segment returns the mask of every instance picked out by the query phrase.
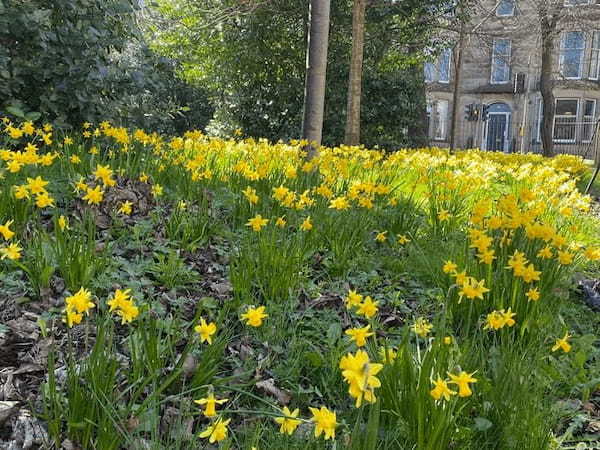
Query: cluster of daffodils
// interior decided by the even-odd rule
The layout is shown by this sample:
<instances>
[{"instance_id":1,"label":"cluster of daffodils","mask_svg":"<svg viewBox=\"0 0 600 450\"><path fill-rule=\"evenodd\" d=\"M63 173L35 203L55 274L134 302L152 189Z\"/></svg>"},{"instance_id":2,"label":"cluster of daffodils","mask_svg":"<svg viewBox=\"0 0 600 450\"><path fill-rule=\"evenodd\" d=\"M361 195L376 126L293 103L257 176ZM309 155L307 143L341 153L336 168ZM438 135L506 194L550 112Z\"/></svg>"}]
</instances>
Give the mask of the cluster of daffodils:
<instances>
[{"instance_id":1,"label":"cluster of daffodils","mask_svg":"<svg viewBox=\"0 0 600 450\"><path fill-rule=\"evenodd\" d=\"M18 200L24 200L26 201L33 198L36 207L41 209L55 206L55 200L46 189L46 186L50 183L39 176L33 178L27 177L26 179L27 183L16 185L13 186L14 197Z\"/></svg>"},{"instance_id":2,"label":"cluster of daffodils","mask_svg":"<svg viewBox=\"0 0 600 450\"><path fill-rule=\"evenodd\" d=\"M22 150L0 149L0 161L4 161L7 171L12 174L18 174L25 171L50 166L58 159L65 158L78 172L83 156L72 152L77 151L73 138L66 136L60 143L54 143L52 139L53 127L49 123L37 129L32 122L25 122L18 128L8 119L3 117L4 131L16 146L22 146ZM106 137L121 145L118 152L127 153L132 142L140 143L145 146L156 145L158 150L162 145L161 138L155 133L150 135L141 130L137 130L130 136L128 129L114 127L108 122L103 122L93 130L91 124L86 122L83 126L83 139ZM108 164L97 164L92 174L97 184L91 186L86 183L83 176L73 182L76 193L82 193L82 199L90 205L100 205L104 198L106 188L115 186L114 169ZM55 206L55 199L46 189L47 182L39 175L34 178L26 177L27 183L15 183L12 187L14 197L19 200L32 200L39 209ZM129 216L132 212L132 202L123 202L118 208L117 212ZM153 196L158 197L163 194L163 187L155 183L151 189ZM53 144L62 149L62 152L50 151L42 151L43 146L48 147ZM87 153L93 156L101 154L98 146L92 145ZM111 149L105 153L111 160L118 153ZM139 178L144 182L148 181L149 176L143 173ZM158 168L164 170L164 164L160 164ZM22 139L29 141L21 144Z\"/></svg>"},{"instance_id":3,"label":"cluster of daffodils","mask_svg":"<svg viewBox=\"0 0 600 450\"><path fill-rule=\"evenodd\" d=\"M65 298L64 321L69 328L81 323L84 315L89 315L90 311L96 306L92 300L92 295L90 291L82 287L78 292ZM121 319L121 324L130 323L139 316L139 309L135 304L134 300L131 296L129 289L123 290L117 289L108 299L106 303L109 307L109 312L115 312Z\"/></svg>"},{"instance_id":4,"label":"cluster of daffodils","mask_svg":"<svg viewBox=\"0 0 600 450\"><path fill-rule=\"evenodd\" d=\"M107 303L110 312L115 311L118 316L121 317L121 323L123 324L132 322L139 314L139 310L130 294L130 289L123 290L117 289L113 295L108 299Z\"/></svg>"},{"instance_id":5,"label":"cluster of daffodils","mask_svg":"<svg viewBox=\"0 0 600 450\"><path fill-rule=\"evenodd\" d=\"M13 151L5 149L0 149L0 159L5 162L9 173L18 173L25 167L50 166L59 155L55 152L51 152L39 153L40 148L45 145L48 146L52 144L52 127L49 123L37 130L32 122L24 122L20 127L16 127L6 118L1 119L5 125L5 133L9 136L11 140L18 141L22 139L27 139L28 143L24 146L22 150Z\"/></svg>"},{"instance_id":6,"label":"cluster of daffodils","mask_svg":"<svg viewBox=\"0 0 600 450\"><path fill-rule=\"evenodd\" d=\"M375 389L381 386L380 380L375 376L383 369L383 364L371 362L368 353L360 348L365 346L368 338L375 335L369 324L363 327L357 327L346 330L345 332L359 349L354 353L349 353L341 358L339 365L344 379L348 385L348 391L351 397L355 399L355 407L360 407L364 401L371 403L376 402ZM357 314L371 320L378 312L378 303L369 296L364 297L354 290L350 290L346 298L344 299L347 309L355 308ZM396 356L392 350L388 357L392 358Z\"/></svg>"},{"instance_id":7,"label":"cluster of daffodils","mask_svg":"<svg viewBox=\"0 0 600 450\"><path fill-rule=\"evenodd\" d=\"M461 371L457 374L453 374L449 372L448 375L449 379L442 379L439 375L436 380L432 380L434 388L430 391L430 395L436 400L440 400L442 399L449 401L451 397L458 394L459 397L468 397L472 395L472 391L469 385L477 382L477 379L473 377L474 373L470 374L464 371ZM458 388L458 392L450 389L449 384L455 384Z\"/></svg>"},{"instance_id":8,"label":"cluster of daffodils","mask_svg":"<svg viewBox=\"0 0 600 450\"><path fill-rule=\"evenodd\" d=\"M227 425L230 423L231 419L225 419L217 415L216 409L217 405L221 405L227 402L229 399L217 399L212 391L206 397L194 401L203 408L202 414L213 421L210 426L198 435L202 438L208 438L210 443L218 442L226 438L228 432Z\"/></svg>"},{"instance_id":9,"label":"cluster of daffodils","mask_svg":"<svg viewBox=\"0 0 600 450\"><path fill-rule=\"evenodd\" d=\"M362 404L363 400L370 403L374 403L376 399L374 390L381 386L381 381L375 376L383 369L383 364L379 363L372 363L366 351L362 350L358 350L355 354L349 353L340 360L339 367L342 371L342 375L349 387L348 393L356 400L355 405L358 409Z\"/></svg>"},{"instance_id":10,"label":"cluster of daffodils","mask_svg":"<svg viewBox=\"0 0 600 450\"><path fill-rule=\"evenodd\" d=\"M388 241L388 231L376 231L375 234L375 241L381 243ZM396 241L399 246L403 246L407 244L412 241L404 234L398 234L396 240Z\"/></svg>"},{"instance_id":11,"label":"cluster of daffodils","mask_svg":"<svg viewBox=\"0 0 600 450\"><path fill-rule=\"evenodd\" d=\"M65 314L64 321L70 329L73 325L81 323L84 314L89 315L90 310L95 307L90 291L86 290L85 288L81 288L78 292L65 298L65 304L66 306L64 312Z\"/></svg>"},{"instance_id":12,"label":"cluster of daffodils","mask_svg":"<svg viewBox=\"0 0 600 450\"><path fill-rule=\"evenodd\" d=\"M16 243L11 241L15 236L15 232L9 229L13 222L14 221L10 220L0 226L0 234L5 242L5 246L0 246L0 259L19 260L21 257L22 248Z\"/></svg>"},{"instance_id":13,"label":"cluster of daffodils","mask_svg":"<svg viewBox=\"0 0 600 450\"><path fill-rule=\"evenodd\" d=\"M507 268L513 270L513 275L517 278L521 278L526 283L531 283L534 281L539 281L540 279L541 271L536 271L534 265L529 262L522 252L515 250L514 254L509 258Z\"/></svg>"},{"instance_id":14,"label":"cluster of daffodils","mask_svg":"<svg viewBox=\"0 0 600 450\"><path fill-rule=\"evenodd\" d=\"M52 125L37 127L30 121L17 125L3 118L2 140L10 148L0 148L0 180L6 180L2 189L22 210L51 208L68 203L55 191L56 200L50 191L58 184L49 167L66 167L77 197L91 207L102 205L119 178L148 183L155 198L179 192L154 182L174 178L194 189L219 185L227 188L248 214L245 229L262 237L273 225L283 231L297 230L311 237L321 230L323 211L334 217L361 212L395 211L404 195L418 193L430 204L430 224L450 232L456 227L468 231L467 256L449 255L441 270L449 276L458 295L460 307L479 308L475 320L490 332L518 328L552 291L546 280L565 268L582 260L600 261L599 242L577 243L581 216L590 209L591 199L578 191L574 180L588 169L579 157L561 156L548 160L539 156L470 151L452 153L442 149L403 150L389 154L352 147L321 148L318 156L308 162L303 151L304 141L271 144L265 140L248 139L239 141L210 137L193 130L181 136L169 138L139 130L132 131L103 122L96 127L86 122L80 135L53 141ZM393 362L399 356L395 348L379 347L378 362L367 351L377 339L375 326L380 303L351 289L345 299L346 307L358 317L355 326L344 331L354 348L341 357L338 367L356 408L375 401L384 364ZM313 417L303 419L300 409L285 407L275 413L274 421L280 432L291 436L303 422L314 424L314 436L334 440L338 425L336 412L324 406L308 408ZM199 436L213 443L227 439L231 400L217 395L211 386L203 398L195 400L208 424ZM471 397L475 374L457 368L438 376L447 369L438 368L429 393L438 406L458 397ZM65 299L64 320L69 328L80 323L96 306L89 291L83 288ZM107 309L128 325L141 314L129 290L116 290L106 301ZM14 223L0 207L0 259L20 260L22 250L16 238ZM253 332L269 320L266 306L247 306L238 319ZM432 323L420 316L411 326L419 350L432 342ZM193 328L201 344L213 345L218 325L202 316ZM377 243L407 245L412 239L378 227L371 236ZM551 346L552 352L572 350L568 331ZM116 205L116 214L131 216L134 206L129 200ZM141 167L128 165L133 154L147 154ZM62 232L69 228L68 218L62 214L55 223ZM178 211L187 209L185 199L175 198ZM301 175L310 173L314 183L307 186ZM509 280L514 290L495 284ZM442 343L450 345L454 338L445 336ZM501 194L495 185L507 186ZM418 232L409 237L418 240Z\"/></svg>"},{"instance_id":15,"label":"cluster of daffodils","mask_svg":"<svg viewBox=\"0 0 600 450\"><path fill-rule=\"evenodd\" d=\"M490 291L485 285L485 279L479 280L467 275L465 271L459 272L457 271L458 267L455 263L448 259L444 264L442 269L444 273L448 274L455 278L455 282L459 287L459 298L461 299L465 297L472 300L475 299L484 299L484 294Z\"/></svg>"},{"instance_id":16,"label":"cluster of daffodils","mask_svg":"<svg viewBox=\"0 0 600 450\"><path fill-rule=\"evenodd\" d=\"M351 309L355 308L355 312L360 316L370 319L376 315L378 311L378 306L379 302L374 300L369 296L364 297L360 294L353 290L350 290L346 298L344 299L347 309Z\"/></svg>"},{"instance_id":17,"label":"cluster of daffodils","mask_svg":"<svg viewBox=\"0 0 600 450\"><path fill-rule=\"evenodd\" d=\"M300 411L298 407L292 411L285 405L278 413L274 420L279 427L279 432L282 434L292 435L302 422L312 422L314 426L314 436L319 438L322 434L325 440L327 440L335 438L335 431L338 425L336 413L323 406L319 408L310 407L309 409L312 414L312 419L303 419L299 417ZM227 398L220 398L215 397L212 385L206 397L194 401L202 408L202 415L211 421L207 428L199 434L199 437L207 439L211 444L226 439L228 435L228 426L232 419L225 419L222 414L217 413L217 407L228 402Z\"/></svg>"},{"instance_id":18,"label":"cluster of daffodils","mask_svg":"<svg viewBox=\"0 0 600 450\"><path fill-rule=\"evenodd\" d=\"M269 223L270 219L262 217L261 213L254 216L255 217L250 218L246 224L246 226L250 227L254 232L259 232ZM311 216L306 216L303 220L298 227L302 232L307 232L313 229L313 225L312 221ZM282 228L286 226L287 222L284 216L282 216L275 219L275 224L277 227Z\"/></svg>"},{"instance_id":19,"label":"cluster of daffodils","mask_svg":"<svg viewBox=\"0 0 600 450\"><path fill-rule=\"evenodd\" d=\"M291 435L302 422L313 422L315 438L323 435L326 440L335 438L335 430L338 425L336 417L336 413L323 406L319 409L315 408L309 408L313 416L311 420L299 418L300 411L297 407L293 412L286 406L280 411L278 417L274 418L275 423L279 425L279 433ZM217 414L216 407L228 402L228 398L219 399L214 396L212 389L206 397L194 401L203 408L202 414L211 420L210 424L198 437L208 439L210 443L220 442L228 437L228 426L231 420ZM249 327L257 328L263 325L264 321L268 316L265 306L256 307L252 306L246 308L245 312L241 314L240 319ZM194 329L199 334L201 342L212 344L212 336L218 331L215 322L206 322L205 318L200 318L200 322Z\"/></svg>"},{"instance_id":20,"label":"cluster of daffodils","mask_svg":"<svg viewBox=\"0 0 600 450\"><path fill-rule=\"evenodd\" d=\"M484 329L494 330L498 330L507 327L511 327L515 325L514 317L516 314L511 311L511 307L507 310L503 309L489 313L487 316L486 323Z\"/></svg>"}]
</instances>

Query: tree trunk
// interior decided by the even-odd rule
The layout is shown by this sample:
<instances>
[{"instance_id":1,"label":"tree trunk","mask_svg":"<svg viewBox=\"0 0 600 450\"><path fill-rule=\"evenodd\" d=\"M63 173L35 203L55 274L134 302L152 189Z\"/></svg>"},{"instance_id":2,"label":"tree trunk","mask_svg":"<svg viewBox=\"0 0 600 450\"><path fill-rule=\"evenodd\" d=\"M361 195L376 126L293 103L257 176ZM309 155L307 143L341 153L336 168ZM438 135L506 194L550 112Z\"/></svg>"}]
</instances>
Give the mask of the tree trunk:
<instances>
[{"instance_id":1,"label":"tree trunk","mask_svg":"<svg viewBox=\"0 0 600 450\"><path fill-rule=\"evenodd\" d=\"M352 46L349 77L349 82L347 100L347 117L345 133L345 145L360 145L360 125L362 85L363 59L365 26L365 20L366 0L354 0L353 9L352 32Z\"/></svg>"},{"instance_id":2,"label":"tree trunk","mask_svg":"<svg viewBox=\"0 0 600 450\"><path fill-rule=\"evenodd\" d=\"M429 131L428 126L426 90L423 74L424 74L424 69L422 64L417 64L408 69L412 82L418 86L415 92L415 98L413 103L415 108L415 119L408 127L408 145L415 147L424 147L429 145ZM417 50L409 48L409 54Z\"/></svg>"},{"instance_id":3,"label":"tree trunk","mask_svg":"<svg viewBox=\"0 0 600 450\"><path fill-rule=\"evenodd\" d=\"M415 111L415 119L409 123L407 130L406 145L413 147L425 147L429 145L429 135L427 111L427 105L426 86L424 78L424 68L423 64L412 64L405 70L410 81L409 82L415 86L414 96L411 96L413 100L411 103ZM413 45L409 45L406 52L411 55L424 50L419 46Z\"/></svg>"},{"instance_id":4,"label":"tree trunk","mask_svg":"<svg viewBox=\"0 0 600 450\"><path fill-rule=\"evenodd\" d=\"M543 112L542 131L541 129L543 152L543 156L551 156L554 154L553 143L553 126L555 111L555 99L553 91L554 43L553 31L543 23L542 26L542 42L540 90L542 96Z\"/></svg>"},{"instance_id":5,"label":"tree trunk","mask_svg":"<svg viewBox=\"0 0 600 450\"><path fill-rule=\"evenodd\" d=\"M452 111L450 127L450 140L449 145L450 149L450 153L454 152L456 145L457 126L459 110L460 91L462 62L464 49L464 24L461 24L458 43L455 46L453 54L454 68L453 98L452 101Z\"/></svg>"},{"instance_id":6,"label":"tree trunk","mask_svg":"<svg viewBox=\"0 0 600 450\"><path fill-rule=\"evenodd\" d=\"M309 141L307 150L309 160L317 155L322 139L326 78L328 43L330 8L330 0L311 0L309 10L309 29L308 46L306 62L306 75L304 99L304 108L302 134L303 138Z\"/></svg>"}]
</instances>

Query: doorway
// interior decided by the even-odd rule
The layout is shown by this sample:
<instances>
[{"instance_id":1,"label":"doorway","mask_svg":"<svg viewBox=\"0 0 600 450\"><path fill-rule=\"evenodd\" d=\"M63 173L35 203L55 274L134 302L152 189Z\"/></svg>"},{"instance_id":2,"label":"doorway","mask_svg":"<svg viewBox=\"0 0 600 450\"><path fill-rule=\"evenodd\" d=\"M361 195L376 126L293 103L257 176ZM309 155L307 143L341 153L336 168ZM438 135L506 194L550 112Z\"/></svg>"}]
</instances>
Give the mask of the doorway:
<instances>
[{"instance_id":1,"label":"doorway","mask_svg":"<svg viewBox=\"0 0 600 450\"><path fill-rule=\"evenodd\" d=\"M504 152L508 151L509 146L510 128L510 120L511 114L510 107L504 103L494 103L488 107L488 115L485 124L484 148L489 151L500 151Z\"/></svg>"}]
</instances>

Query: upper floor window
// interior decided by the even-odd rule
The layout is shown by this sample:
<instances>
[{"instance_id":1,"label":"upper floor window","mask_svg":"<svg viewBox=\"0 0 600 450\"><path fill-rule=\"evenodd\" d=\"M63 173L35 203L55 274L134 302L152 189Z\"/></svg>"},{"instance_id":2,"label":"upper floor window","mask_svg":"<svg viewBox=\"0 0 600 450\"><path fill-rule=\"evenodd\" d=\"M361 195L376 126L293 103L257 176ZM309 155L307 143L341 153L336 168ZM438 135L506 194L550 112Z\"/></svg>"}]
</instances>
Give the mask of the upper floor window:
<instances>
[{"instance_id":1,"label":"upper floor window","mask_svg":"<svg viewBox=\"0 0 600 450\"><path fill-rule=\"evenodd\" d=\"M511 47L511 39L495 39L493 42L491 72L491 83L495 84L508 83L510 80L510 69Z\"/></svg>"},{"instance_id":2,"label":"upper floor window","mask_svg":"<svg viewBox=\"0 0 600 450\"><path fill-rule=\"evenodd\" d=\"M594 0L565 0L564 3L565 6L572 6L585 5L594 4Z\"/></svg>"},{"instance_id":3,"label":"upper floor window","mask_svg":"<svg viewBox=\"0 0 600 450\"><path fill-rule=\"evenodd\" d=\"M425 82L430 83L434 81L435 79L435 73L436 71L435 64L431 62L427 61L424 66L424 72Z\"/></svg>"},{"instance_id":4,"label":"upper floor window","mask_svg":"<svg viewBox=\"0 0 600 450\"><path fill-rule=\"evenodd\" d=\"M593 80L598 80L600 77L600 31L594 31L592 35L591 49L589 74L588 77Z\"/></svg>"},{"instance_id":5,"label":"upper floor window","mask_svg":"<svg viewBox=\"0 0 600 450\"><path fill-rule=\"evenodd\" d=\"M581 31L573 31L564 33L561 45L560 58L559 58L561 74L568 79L580 79L582 75L582 69L585 46L585 34Z\"/></svg>"},{"instance_id":6,"label":"upper floor window","mask_svg":"<svg viewBox=\"0 0 600 450\"><path fill-rule=\"evenodd\" d=\"M496 14L499 16L513 16L515 11L515 0L500 0L496 10Z\"/></svg>"},{"instance_id":7,"label":"upper floor window","mask_svg":"<svg viewBox=\"0 0 600 450\"><path fill-rule=\"evenodd\" d=\"M450 79L450 66L452 50L450 49L445 49L438 57L435 62L426 62L424 67L425 71L425 81L430 83L432 82L449 83Z\"/></svg>"}]
</instances>

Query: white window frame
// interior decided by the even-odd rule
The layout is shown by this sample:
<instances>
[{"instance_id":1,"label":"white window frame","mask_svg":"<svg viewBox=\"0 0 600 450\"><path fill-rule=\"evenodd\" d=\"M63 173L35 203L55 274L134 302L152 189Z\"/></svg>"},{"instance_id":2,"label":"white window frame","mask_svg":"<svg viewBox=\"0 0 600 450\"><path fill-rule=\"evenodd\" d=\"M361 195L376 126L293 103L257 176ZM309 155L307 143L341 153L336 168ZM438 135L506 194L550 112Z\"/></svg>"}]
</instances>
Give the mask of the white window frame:
<instances>
[{"instance_id":1,"label":"white window frame","mask_svg":"<svg viewBox=\"0 0 600 450\"><path fill-rule=\"evenodd\" d=\"M594 4L594 0L564 0L564 6L570 7L583 6L587 5Z\"/></svg>"},{"instance_id":2,"label":"white window frame","mask_svg":"<svg viewBox=\"0 0 600 450\"><path fill-rule=\"evenodd\" d=\"M448 100L441 99L433 100L434 99L427 101L427 108L429 119L429 128L428 133L432 141L446 141L448 137L448 124L449 102Z\"/></svg>"},{"instance_id":3,"label":"white window frame","mask_svg":"<svg viewBox=\"0 0 600 450\"><path fill-rule=\"evenodd\" d=\"M437 69L438 77L438 82L444 84L449 84L451 76L452 58L452 51L449 47L442 52L438 58L438 65ZM443 63L445 64L447 58L447 79L442 79L441 76L442 72L441 68Z\"/></svg>"},{"instance_id":4,"label":"white window frame","mask_svg":"<svg viewBox=\"0 0 600 450\"><path fill-rule=\"evenodd\" d=\"M590 48L591 46L590 63L588 77L591 80L598 80L600 76L600 30L592 31L591 37Z\"/></svg>"},{"instance_id":5,"label":"white window frame","mask_svg":"<svg viewBox=\"0 0 600 450\"><path fill-rule=\"evenodd\" d=\"M584 143L589 143L592 141L594 130L594 125L596 120L597 106L597 100L595 99L584 98L582 102L583 103L582 114L581 141ZM593 105L593 110L592 115L585 115L586 111L586 102L592 102L594 106ZM584 136L585 131L589 125L590 132L588 137Z\"/></svg>"},{"instance_id":6,"label":"white window frame","mask_svg":"<svg viewBox=\"0 0 600 450\"><path fill-rule=\"evenodd\" d=\"M576 30L564 32L561 41L560 48L559 67L561 75L566 79L571 80L578 80L582 79L583 75L583 64L585 56L586 42L586 36L585 32ZM579 51L578 76L574 77L567 76L564 74L565 60L565 55L566 51ZM565 47L567 39L567 35L571 33L578 33L582 36L582 40L581 47L570 48L568 49Z\"/></svg>"},{"instance_id":7,"label":"white window frame","mask_svg":"<svg viewBox=\"0 0 600 450\"><path fill-rule=\"evenodd\" d=\"M434 61L426 61L424 65L424 77L426 83L432 83L437 82L441 84L449 84L450 82L452 70L452 49L448 48L441 52ZM447 78L441 78L442 70L442 66L447 58ZM430 77L427 76L428 72L430 73Z\"/></svg>"},{"instance_id":8,"label":"white window frame","mask_svg":"<svg viewBox=\"0 0 600 450\"><path fill-rule=\"evenodd\" d=\"M516 5L516 0L499 0L499 2L496 8L496 15L499 17L512 17L515 15ZM506 14L502 14L499 12L500 8L506 1L506 3L510 3L512 4L512 8L510 13Z\"/></svg>"},{"instance_id":9,"label":"white window frame","mask_svg":"<svg viewBox=\"0 0 600 450\"><path fill-rule=\"evenodd\" d=\"M427 83L431 83L435 82L437 69L436 70L435 63L428 61L427 60L424 64L424 74L425 82Z\"/></svg>"},{"instance_id":10,"label":"white window frame","mask_svg":"<svg viewBox=\"0 0 600 450\"><path fill-rule=\"evenodd\" d=\"M555 112L553 122L552 138L554 143L572 144L577 142L577 122L581 109L581 100L578 98L555 98ZM575 120L573 123L574 131L572 139L559 139L555 138L555 134L557 121L558 118L572 118L573 116ZM559 101L577 101L576 115L560 115L556 114L557 106Z\"/></svg>"},{"instance_id":11,"label":"white window frame","mask_svg":"<svg viewBox=\"0 0 600 450\"><path fill-rule=\"evenodd\" d=\"M493 40L492 47L491 65L490 82L492 84L506 84L511 82L511 76L510 78L511 68L512 46L512 41L508 38L499 38ZM505 62L506 72L505 70L506 79L499 81L494 80L495 68L496 66L495 61L497 60ZM508 41L508 55L496 55L496 44L500 41Z\"/></svg>"}]
</instances>

